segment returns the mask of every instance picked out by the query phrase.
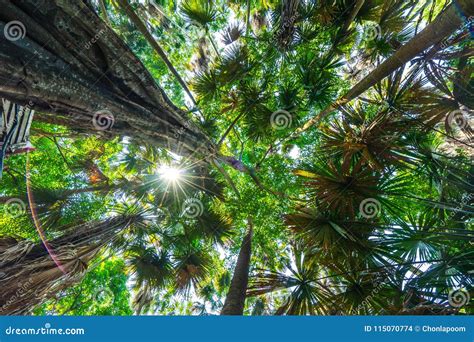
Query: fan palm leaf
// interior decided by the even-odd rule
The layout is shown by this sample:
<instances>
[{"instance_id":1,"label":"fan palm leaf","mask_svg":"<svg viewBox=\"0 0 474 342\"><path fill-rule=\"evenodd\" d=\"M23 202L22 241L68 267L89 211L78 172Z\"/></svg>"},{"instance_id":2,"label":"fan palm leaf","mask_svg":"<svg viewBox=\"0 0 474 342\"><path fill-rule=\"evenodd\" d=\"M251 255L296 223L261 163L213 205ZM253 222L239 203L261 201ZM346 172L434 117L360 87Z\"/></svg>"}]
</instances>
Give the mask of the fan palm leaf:
<instances>
[{"instance_id":1,"label":"fan palm leaf","mask_svg":"<svg viewBox=\"0 0 474 342\"><path fill-rule=\"evenodd\" d=\"M206 27L210 24L216 19L217 13L213 1L203 0L186 0L181 3L180 10L184 17L189 23L196 24Z\"/></svg>"}]
</instances>

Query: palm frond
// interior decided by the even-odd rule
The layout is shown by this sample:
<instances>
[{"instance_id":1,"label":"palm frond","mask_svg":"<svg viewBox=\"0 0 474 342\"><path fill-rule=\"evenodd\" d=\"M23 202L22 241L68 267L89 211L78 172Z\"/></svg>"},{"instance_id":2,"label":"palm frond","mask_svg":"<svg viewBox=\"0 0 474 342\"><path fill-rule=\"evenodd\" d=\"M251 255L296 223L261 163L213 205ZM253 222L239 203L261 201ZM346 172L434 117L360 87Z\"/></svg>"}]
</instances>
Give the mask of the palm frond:
<instances>
[{"instance_id":1,"label":"palm frond","mask_svg":"<svg viewBox=\"0 0 474 342\"><path fill-rule=\"evenodd\" d=\"M175 280L177 289L187 293L192 286L197 287L200 282L203 281L209 272L212 266L212 257L206 252L204 250L188 249L173 256L176 262L175 270L176 274L176 280Z\"/></svg>"},{"instance_id":2,"label":"palm frond","mask_svg":"<svg viewBox=\"0 0 474 342\"><path fill-rule=\"evenodd\" d=\"M213 1L203 0L186 0L181 3L180 10L186 20L190 23L199 25L205 27L211 23L215 20L217 15L217 11L214 7Z\"/></svg>"},{"instance_id":3,"label":"palm frond","mask_svg":"<svg viewBox=\"0 0 474 342\"><path fill-rule=\"evenodd\" d=\"M244 34L244 30L241 26L241 24L237 22L237 23L232 24L226 28L222 34L222 40L224 44L229 45L239 40L242 35Z\"/></svg>"},{"instance_id":4,"label":"palm frond","mask_svg":"<svg viewBox=\"0 0 474 342\"><path fill-rule=\"evenodd\" d=\"M197 74L193 79L191 85L191 89L198 95L198 99L203 100L212 99L218 95L220 85L217 77L214 71L202 71Z\"/></svg>"},{"instance_id":5,"label":"palm frond","mask_svg":"<svg viewBox=\"0 0 474 342\"><path fill-rule=\"evenodd\" d=\"M154 289L160 289L167 285L171 280L173 273L172 263L168 254L164 251L158 251L153 248L145 248L138 246L136 246L130 250L129 263L132 275L135 275L135 286L142 289L145 285Z\"/></svg>"}]
</instances>

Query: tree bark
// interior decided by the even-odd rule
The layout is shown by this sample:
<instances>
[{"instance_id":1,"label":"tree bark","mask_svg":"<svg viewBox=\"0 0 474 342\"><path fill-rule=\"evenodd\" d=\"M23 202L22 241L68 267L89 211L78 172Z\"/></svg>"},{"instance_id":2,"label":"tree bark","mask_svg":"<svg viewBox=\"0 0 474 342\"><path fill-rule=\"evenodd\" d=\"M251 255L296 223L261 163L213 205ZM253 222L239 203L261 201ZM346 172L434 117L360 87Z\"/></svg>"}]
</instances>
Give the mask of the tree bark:
<instances>
[{"instance_id":1,"label":"tree bark","mask_svg":"<svg viewBox=\"0 0 474 342\"><path fill-rule=\"evenodd\" d=\"M0 0L0 30L13 21L19 21L24 27L25 38L14 40L1 38L0 43L0 96L23 105L27 105L40 112L35 118L45 121L47 116L54 115L55 120L76 130L105 135L117 135L130 136L145 143L151 143L185 156L199 153L206 156L216 150L205 134L187 118L185 113L173 105L143 65L115 32L81 1L71 0L52 0L37 8L34 0L26 0L19 2ZM97 124L101 119L106 128Z\"/></svg>"},{"instance_id":2,"label":"tree bark","mask_svg":"<svg viewBox=\"0 0 474 342\"><path fill-rule=\"evenodd\" d=\"M173 105L140 61L125 44L120 37L83 2L74 0L51 0L37 7L34 0L15 2L0 0L0 33L13 21L19 21L24 27L25 36L18 40L0 39L0 96L36 110L35 120L64 125L76 131L107 136L129 136L142 143L164 148L184 157L204 160L209 163L214 159L220 160L239 171L248 173L255 180L257 176L246 168L240 168L234 163L229 163L229 157L221 155L215 145L186 115L183 111Z\"/></svg>"},{"instance_id":3,"label":"tree bark","mask_svg":"<svg viewBox=\"0 0 474 342\"><path fill-rule=\"evenodd\" d=\"M230 287L222 310L220 315L243 315L246 297L248 283L251 253L251 243L253 231L253 223L251 218L249 216L248 223L248 231L243 240L242 243Z\"/></svg>"},{"instance_id":4,"label":"tree bark","mask_svg":"<svg viewBox=\"0 0 474 342\"><path fill-rule=\"evenodd\" d=\"M355 85L346 93L329 106L322 111L316 116L306 122L300 129L296 130L292 136L295 136L308 129L319 122L334 110L350 101L363 93L389 75L397 69L433 45L437 44L450 35L466 20L474 14L474 1L470 0L457 0L456 4L452 4L422 31L401 47L391 56L370 73L363 79ZM462 18L459 13L459 8L461 8L465 18Z\"/></svg>"}]
</instances>

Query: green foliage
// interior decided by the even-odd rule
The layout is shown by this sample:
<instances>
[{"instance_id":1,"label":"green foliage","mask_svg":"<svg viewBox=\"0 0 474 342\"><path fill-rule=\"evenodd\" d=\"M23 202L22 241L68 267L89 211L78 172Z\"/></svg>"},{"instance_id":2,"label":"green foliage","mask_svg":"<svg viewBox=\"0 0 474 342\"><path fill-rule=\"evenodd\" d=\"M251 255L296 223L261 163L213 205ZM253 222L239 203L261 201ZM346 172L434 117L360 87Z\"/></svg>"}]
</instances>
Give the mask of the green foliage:
<instances>
[{"instance_id":1,"label":"green foliage","mask_svg":"<svg viewBox=\"0 0 474 342\"><path fill-rule=\"evenodd\" d=\"M127 279L124 261L113 258L102 262L89 271L80 284L74 286L56 295L54 299L48 301L33 311L37 315L101 315L131 315L132 311L130 304L131 297L127 285Z\"/></svg>"},{"instance_id":2,"label":"green foliage","mask_svg":"<svg viewBox=\"0 0 474 342\"><path fill-rule=\"evenodd\" d=\"M443 314L472 312L472 303L458 309L448 306L450 290L461 287L473 290L471 277L474 206L471 127L451 127L450 113L462 106L473 109L466 91L472 83L465 32L456 32L449 45L415 58L351 102L337 108L317 126L296 135L295 131L332 103L435 18L445 4L440 1L366 1L352 19L353 1L211 1L189 0L138 4L134 8L196 97L197 107L191 104L180 85L145 40L121 11L107 2L112 26L140 59L175 105L216 144L216 156L204 156L204 160L181 157L135 138L142 133L130 131L130 137L107 138L94 131L78 133L73 128L36 121L31 134L35 152L8 157L0 196L20 198L26 204L26 157L29 161L33 197L40 222L50 239L79 224L112 217L125 208L139 212L144 219L103 246L101 255L90 261L89 270L80 283L65 290L36 309L34 314L100 315L159 314L216 314L222 308L249 216L254 221L254 230L246 314ZM17 236L39 241L30 209L18 216L0 215L0 236ZM162 167L171 168L178 178L162 176ZM188 203L197 204L198 215L189 215ZM223 162L228 155L240 169ZM102 262L98 257L114 253L114 257Z\"/></svg>"},{"instance_id":3,"label":"green foliage","mask_svg":"<svg viewBox=\"0 0 474 342\"><path fill-rule=\"evenodd\" d=\"M216 18L217 12L214 8L213 1L195 0L185 0L181 6L181 11L186 20L191 23L201 25L204 27L213 22Z\"/></svg>"}]
</instances>

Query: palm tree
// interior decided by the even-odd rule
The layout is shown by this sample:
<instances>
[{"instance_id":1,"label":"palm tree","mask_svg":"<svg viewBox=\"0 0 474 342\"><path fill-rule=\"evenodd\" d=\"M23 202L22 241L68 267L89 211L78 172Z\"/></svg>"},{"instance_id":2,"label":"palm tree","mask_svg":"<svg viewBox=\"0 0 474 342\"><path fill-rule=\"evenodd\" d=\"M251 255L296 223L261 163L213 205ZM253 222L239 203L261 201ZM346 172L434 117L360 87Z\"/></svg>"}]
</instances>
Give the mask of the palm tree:
<instances>
[{"instance_id":1,"label":"palm tree","mask_svg":"<svg viewBox=\"0 0 474 342\"><path fill-rule=\"evenodd\" d=\"M284 297L280 303L276 302L275 315L298 315L317 314L328 313L321 305L319 301L325 301L333 293L323 283L318 281L318 274L319 270L316 264L312 264L314 260L298 247L294 247L292 252L294 259L286 265L285 269L273 271L259 270L251 280L248 292L248 296L258 296L264 294L275 292L285 292Z\"/></svg>"},{"instance_id":2,"label":"palm tree","mask_svg":"<svg viewBox=\"0 0 474 342\"><path fill-rule=\"evenodd\" d=\"M270 297L271 302L270 307L277 314L299 315L316 314L340 315L348 314L444 314L456 312L447 302L449 289L459 283L468 288L473 287L466 268L472 257L472 252L463 252L455 248L448 255L442 252L445 239L457 244L463 245L462 239L468 239L471 234L454 229L441 233L432 225L438 222L434 212L426 212L421 216L411 218L399 226L380 223L347 222L339 222L315 216L307 209L303 213L288 215L287 222L296 233L295 237L304 243L294 246L285 269L277 270L261 269L251 276L248 296L259 296L280 293L276 298ZM412 288L416 296L404 290L405 286ZM421 264L430 264L428 270L422 270Z\"/></svg>"},{"instance_id":3,"label":"palm tree","mask_svg":"<svg viewBox=\"0 0 474 342\"><path fill-rule=\"evenodd\" d=\"M152 146L148 146L137 154L131 148L130 155L122 155L117 164L117 168L122 172L128 168L132 174L124 174L117 183L100 183L93 186L63 190L54 190L32 185L28 196L34 195L34 215L50 236L61 236L47 244L52 246L50 254L35 242L23 241L7 247L13 252L16 245L32 246L40 254L41 258L24 261L34 265L45 260L49 261L52 280L44 283L41 293L53 293L64 290L76 283L61 274L61 269L67 271L69 259L63 259L62 253L70 253L75 254L75 247L69 239L75 239L73 232L87 236L80 248L91 247L94 251L84 250L88 257L80 259L84 269L77 277L77 282L81 279L91 261L96 259L100 252L109 253L111 248L114 253L123 255L130 267L130 275L134 278L136 293L135 299L137 312L144 312L152 309L152 295L168 286L186 291L192 287L200 286L200 282L206 277L215 259L204 250L215 245L223 245L232 235L230 219L209 210L209 200L201 197L202 207L198 216L188 218L183 212L187 199L196 199L206 193L216 199L222 198L221 185L211 176L209 168L202 164L181 165L185 171L183 175L183 183L177 188L156 174L157 165L164 162L163 153ZM119 198L127 198L128 201L137 203L136 212L144 217L134 218L134 225L119 227L113 224L118 218L109 219L99 222L83 223L85 215L76 212L73 218L66 220L67 226L59 228L57 222L62 221L72 204L78 204L81 210L87 210L87 206L91 204L92 193L99 192L106 206L114 205ZM0 255L2 272L11 262L12 274L23 264L10 261L11 254ZM38 300L33 297L24 297L22 303L31 303L31 308L50 297L41 295ZM162 249L157 251L155 243L159 238ZM56 282L63 281L63 287L56 288ZM155 209L154 215L144 215L148 211L152 212L151 207ZM139 207L150 208L142 213ZM31 213L26 210L22 217L26 217ZM20 278L8 277L12 282ZM19 272L18 277L24 277L24 273ZM12 198L24 198L15 194ZM64 239L66 246L59 245Z\"/></svg>"},{"instance_id":4,"label":"palm tree","mask_svg":"<svg viewBox=\"0 0 474 342\"><path fill-rule=\"evenodd\" d=\"M85 223L68 230L66 234L51 241L45 250L42 243L36 243L26 240L18 240L11 238L1 238L0 243L0 267L2 271L2 283L3 289L0 299L1 314L26 314L36 305L53 296L58 292L80 281L87 270L89 262L98 255L102 248L116 239L119 234L135 225L140 223L142 219L141 215L125 214L98 222Z\"/></svg>"},{"instance_id":5,"label":"palm tree","mask_svg":"<svg viewBox=\"0 0 474 342\"><path fill-rule=\"evenodd\" d=\"M103 2L52 1L48 8L57 14L55 20L46 20L47 9L36 10L32 1L26 0L21 6L6 2L0 20L25 17L26 34L23 41L0 40L0 93L25 105L30 99L39 109L33 131L47 138L38 138L38 152L29 155L31 169L26 180L40 213L34 215L52 241L40 245L28 211L16 218L0 216L0 281L6 284L6 295L0 295L0 303L6 313L26 313L25 308L82 290L73 286L102 258L113 256L123 261L125 282L133 292L133 308L137 314L220 313L224 315L261 314L440 314L465 313L473 308L468 304L460 309L449 307L450 289L461 287L471 290L472 232L469 225L474 213L473 168L468 158L470 141L459 138L456 128L444 126L453 111L473 108L469 95L472 48L466 42L468 30L456 30L460 19L453 20L453 5L446 4L445 10L432 22L440 2L391 1L334 1L230 2L230 11L236 10L236 23L229 26L221 20L229 13L223 2L186 0L175 15L169 7L155 12L133 11L124 0L105 25L93 11L106 15ZM170 70L149 62L150 74L111 27L116 28L145 62L153 60L150 44L165 61L171 59L183 66L196 47L203 62L190 83L204 113L198 124L169 101L161 89L169 89L174 98L184 95L181 88L165 76L158 87L151 75L166 75ZM385 59L370 75L348 92L351 101L333 103L347 83L341 77L345 62L338 57L366 49L362 58L370 67ZM29 199L22 194L25 156L11 158L0 201ZM339 109L330 122L324 120L317 130L307 131L288 145L276 146L276 141L301 124L302 119L325 111L325 107ZM205 32L191 28L188 37L169 35L166 56L153 35L168 27L157 27L153 31L146 25L158 18L163 23L199 25ZM355 30L372 23L380 25L381 36L373 42L353 40ZM222 33L225 45L212 56L205 50L214 33ZM244 34L241 28L250 17L251 6L260 29ZM236 230L244 232L241 244L228 249ZM236 260L233 277L226 267L225 260ZM284 113L283 128L275 125L274 115ZM123 201L134 209L116 212ZM254 220L262 234L252 238ZM189 202L197 205L196 216L187 209ZM466 126L460 131L468 139L472 129ZM469 1L460 2L468 14ZM107 129L97 125L101 116ZM32 43L49 44L43 49Z\"/></svg>"},{"instance_id":6,"label":"palm tree","mask_svg":"<svg viewBox=\"0 0 474 342\"><path fill-rule=\"evenodd\" d=\"M253 230L253 222L251 216L248 219L248 230L243 239L230 287L223 307L221 311L221 315L243 315L245 303L248 282L251 254L251 245Z\"/></svg>"},{"instance_id":7,"label":"palm tree","mask_svg":"<svg viewBox=\"0 0 474 342\"><path fill-rule=\"evenodd\" d=\"M180 9L185 19L189 24L204 28L205 34L209 40L217 56L219 56L219 52L217 47L210 33L209 29L209 25L216 20L217 11L214 6L214 1L196 0L186 0L181 4Z\"/></svg>"},{"instance_id":8,"label":"palm tree","mask_svg":"<svg viewBox=\"0 0 474 342\"><path fill-rule=\"evenodd\" d=\"M183 88L192 101L195 106L197 106L193 95L188 88L187 84L181 77L171 62L168 58L164 50L153 37L149 31L146 26L139 17L133 10L126 0L118 0L120 7L127 15L130 19L144 36L160 57L166 65L170 71L176 78L179 83Z\"/></svg>"},{"instance_id":9,"label":"palm tree","mask_svg":"<svg viewBox=\"0 0 474 342\"><path fill-rule=\"evenodd\" d=\"M425 50L441 41L453 33L457 28L463 24L463 19L458 15L456 5L452 4L421 32L414 37L407 43L399 48L396 52L382 63L348 91L329 106L324 109L316 116L309 120L299 129L294 134L298 134L308 129L315 124L318 123L325 117L340 106L345 104L363 93L368 89ZM460 1L459 5L463 10L465 19L474 13L474 4L470 1Z\"/></svg>"}]
</instances>

